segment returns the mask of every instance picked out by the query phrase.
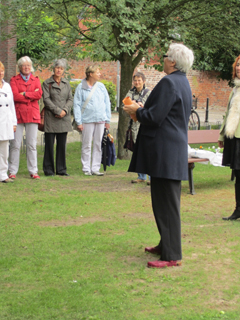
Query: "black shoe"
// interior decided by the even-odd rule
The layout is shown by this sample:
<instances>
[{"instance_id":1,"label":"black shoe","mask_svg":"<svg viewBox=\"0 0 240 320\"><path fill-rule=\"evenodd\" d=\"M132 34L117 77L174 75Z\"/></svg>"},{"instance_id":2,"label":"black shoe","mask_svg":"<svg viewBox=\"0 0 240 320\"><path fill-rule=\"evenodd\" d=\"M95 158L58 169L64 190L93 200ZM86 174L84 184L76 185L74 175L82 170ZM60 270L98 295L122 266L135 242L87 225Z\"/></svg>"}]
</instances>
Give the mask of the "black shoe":
<instances>
[{"instance_id":1,"label":"black shoe","mask_svg":"<svg viewBox=\"0 0 240 320\"><path fill-rule=\"evenodd\" d=\"M46 177L47 176L54 176L54 173L44 173Z\"/></svg>"},{"instance_id":2,"label":"black shoe","mask_svg":"<svg viewBox=\"0 0 240 320\"><path fill-rule=\"evenodd\" d=\"M236 209L231 216L227 217L224 217L221 219L226 220L235 220L239 218L240 218L240 210L238 210Z\"/></svg>"},{"instance_id":3,"label":"black shoe","mask_svg":"<svg viewBox=\"0 0 240 320\"><path fill-rule=\"evenodd\" d=\"M56 175L65 176L69 176L69 174L67 173L56 173Z\"/></svg>"}]
</instances>

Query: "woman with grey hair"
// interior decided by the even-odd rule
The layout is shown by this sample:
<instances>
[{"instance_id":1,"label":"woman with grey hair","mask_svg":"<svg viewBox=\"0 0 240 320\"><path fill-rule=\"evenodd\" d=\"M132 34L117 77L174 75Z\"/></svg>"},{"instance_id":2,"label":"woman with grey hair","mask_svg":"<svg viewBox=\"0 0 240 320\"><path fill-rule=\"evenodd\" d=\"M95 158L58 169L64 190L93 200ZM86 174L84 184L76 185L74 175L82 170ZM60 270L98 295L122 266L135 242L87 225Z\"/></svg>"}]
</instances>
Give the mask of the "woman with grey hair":
<instances>
[{"instance_id":1,"label":"woman with grey hair","mask_svg":"<svg viewBox=\"0 0 240 320\"><path fill-rule=\"evenodd\" d=\"M125 106L124 109L128 114L135 116L140 123L140 127L135 147L129 169L130 172L144 172L151 176L151 192L152 206L160 237L160 241L158 245L154 247L145 247L146 252L160 256L160 260L152 261L148 262L148 267L159 268L175 266L181 265L182 254L181 243L180 197L181 195L181 180L188 180L188 155L187 148L188 138L187 134L188 128L188 122L191 111L192 99L192 94L190 86L186 76L186 73L193 64L194 56L192 51L182 44L174 44L170 45L168 52L164 56L164 70L167 75L160 80L151 93L142 109L136 102L129 106Z\"/></svg>"},{"instance_id":2,"label":"woman with grey hair","mask_svg":"<svg viewBox=\"0 0 240 320\"><path fill-rule=\"evenodd\" d=\"M67 66L67 61L64 59L57 59L53 65L53 75L48 79L43 82L43 100L45 107L44 121L45 143L45 148L43 164L43 171L46 176L52 176L55 174L54 157L54 142L56 136L56 175L68 176L66 164L66 148L67 132L72 131L71 118L71 109L73 104L72 91L69 83L63 76Z\"/></svg>"},{"instance_id":3,"label":"woman with grey hair","mask_svg":"<svg viewBox=\"0 0 240 320\"><path fill-rule=\"evenodd\" d=\"M37 141L38 123L40 123L40 115L38 102L42 95L41 83L38 77L34 77L32 73L34 71L31 60L27 55L18 60L17 64L20 73L17 75L11 78L10 83L12 89L17 117L17 128L14 136L14 140L10 140L9 169L9 178L15 179L18 171L20 150L24 127L26 134L27 166L32 179L39 179L37 161L37 151L36 147Z\"/></svg>"}]
</instances>

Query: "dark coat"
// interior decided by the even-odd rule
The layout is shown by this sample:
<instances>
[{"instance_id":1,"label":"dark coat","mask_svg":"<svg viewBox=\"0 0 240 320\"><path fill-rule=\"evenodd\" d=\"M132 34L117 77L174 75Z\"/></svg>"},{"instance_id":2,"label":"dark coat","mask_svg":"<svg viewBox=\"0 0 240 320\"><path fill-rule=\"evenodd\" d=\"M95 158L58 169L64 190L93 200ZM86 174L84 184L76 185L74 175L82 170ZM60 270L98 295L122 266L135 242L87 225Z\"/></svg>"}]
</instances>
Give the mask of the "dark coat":
<instances>
[{"instance_id":1,"label":"dark coat","mask_svg":"<svg viewBox=\"0 0 240 320\"><path fill-rule=\"evenodd\" d=\"M73 101L72 92L69 82L64 78L61 79L60 86L54 80L52 75L51 77L43 82L43 101L45 106L44 123L44 131L51 133L59 133L72 131L71 116L71 110L73 105ZM55 115L60 115L63 109L67 114L62 118L56 118Z\"/></svg>"},{"instance_id":2,"label":"dark coat","mask_svg":"<svg viewBox=\"0 0 240 320\"><path fill-rule=\"evenodd\" d=\"M148 98L144 107L137 110L137 119L141 124L131 162L129 168L129 172L143 172L153 177L177 180L188 180L188 156L187 152L188 144L188 138L187 134L189 117L191 112L192 98L191 89L185 73L179 71L175 71L162 79L155 87Z\"/></svg>"}]
</instances>

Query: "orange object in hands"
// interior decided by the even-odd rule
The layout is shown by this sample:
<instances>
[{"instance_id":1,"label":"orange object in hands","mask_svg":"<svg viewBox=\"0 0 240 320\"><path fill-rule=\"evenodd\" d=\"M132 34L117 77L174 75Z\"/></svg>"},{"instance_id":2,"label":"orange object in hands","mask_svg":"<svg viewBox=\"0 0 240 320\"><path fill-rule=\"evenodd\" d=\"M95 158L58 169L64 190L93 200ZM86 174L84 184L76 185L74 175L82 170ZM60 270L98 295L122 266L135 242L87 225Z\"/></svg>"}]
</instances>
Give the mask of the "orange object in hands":
<instances>
[{"instance_id":1,"label":"orange object in hands","mask_svg":"<svg viewBox=\"0 0 240 320\"><path fill-rule=\"evenodd\" d=\"M123 105L129 105L133 104L133 102L130 97L125 97L127 98L124 98L122 102L125 104Z\"/></svg>"}]
</instances>

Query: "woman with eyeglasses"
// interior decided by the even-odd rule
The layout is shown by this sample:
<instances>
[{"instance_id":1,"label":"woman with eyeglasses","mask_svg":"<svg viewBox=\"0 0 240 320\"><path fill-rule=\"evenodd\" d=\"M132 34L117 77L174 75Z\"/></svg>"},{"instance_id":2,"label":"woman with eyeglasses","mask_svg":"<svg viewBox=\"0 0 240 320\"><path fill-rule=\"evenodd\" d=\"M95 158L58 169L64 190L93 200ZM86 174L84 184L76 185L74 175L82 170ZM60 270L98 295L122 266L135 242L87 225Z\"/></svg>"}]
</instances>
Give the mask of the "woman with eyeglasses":
<instances>
[{"instance_id":1,"label":"woman with eyeglasses","mask_svg":"<svg viewBox=\"0 0 240 320\"><path fill-rule=\"evenodd\" d=\"M3 80L5 71L4 65L0 61L0 181L4 183L13 182L13 180L9 178L7 173L8 169L9 142L9 140L14 139L14 132L16 131L17 123L12 91L10 85Z\"/></svg>"},{"instance_id":2,"label":"woman with eyeglasses","mask_svg":"<svg viewBox=\"0 0 240 320\"><path fill-rule=\"evenodd\" d=\"M167 54L164 57L164 71L167 75L161 79L152 91L142 109L137 103L122 108L129 114L135 116L140 123L140 127L137 139L129 169L130 172L144 172L151 176L151 191L152 207L160 237L159 242L157 246L144 248L146 252L160 256L159 260L148 262L148 267L159 268L175 266L181 265L182 256L181 239L180 201L181 191L181 180L188 180L188 174L187 166L188 156L187 148L188 136L188 122L191 111L192 99L192 92L186 74L193 64L194 56L192 51L182 44L176 43L172 43L169 47Z\"/></svg>"},{"instance_id":3,"label":"woman with eyeglasses","mask_svg":"<svg viewBox=\"0 0 240 320\"><path fill-rule=\"evenodd\" d=\"M31 59L27 56L26 56L19 59L17 63L19 72L19 74L11 78L10 83L13 93L18 125L15 134L15 139L10 142L9 169L9 177L15 180L19 167L20 149L23 135L23 131L25 128L26 136L27 165L30 176L33 179L39 179L37 161L37 148L36 150L37 141L38 125L40 122L40 114L38 102L42 96L42 92L40 80L31 73L34 71Z\"/></svg>"}]
</instances>

